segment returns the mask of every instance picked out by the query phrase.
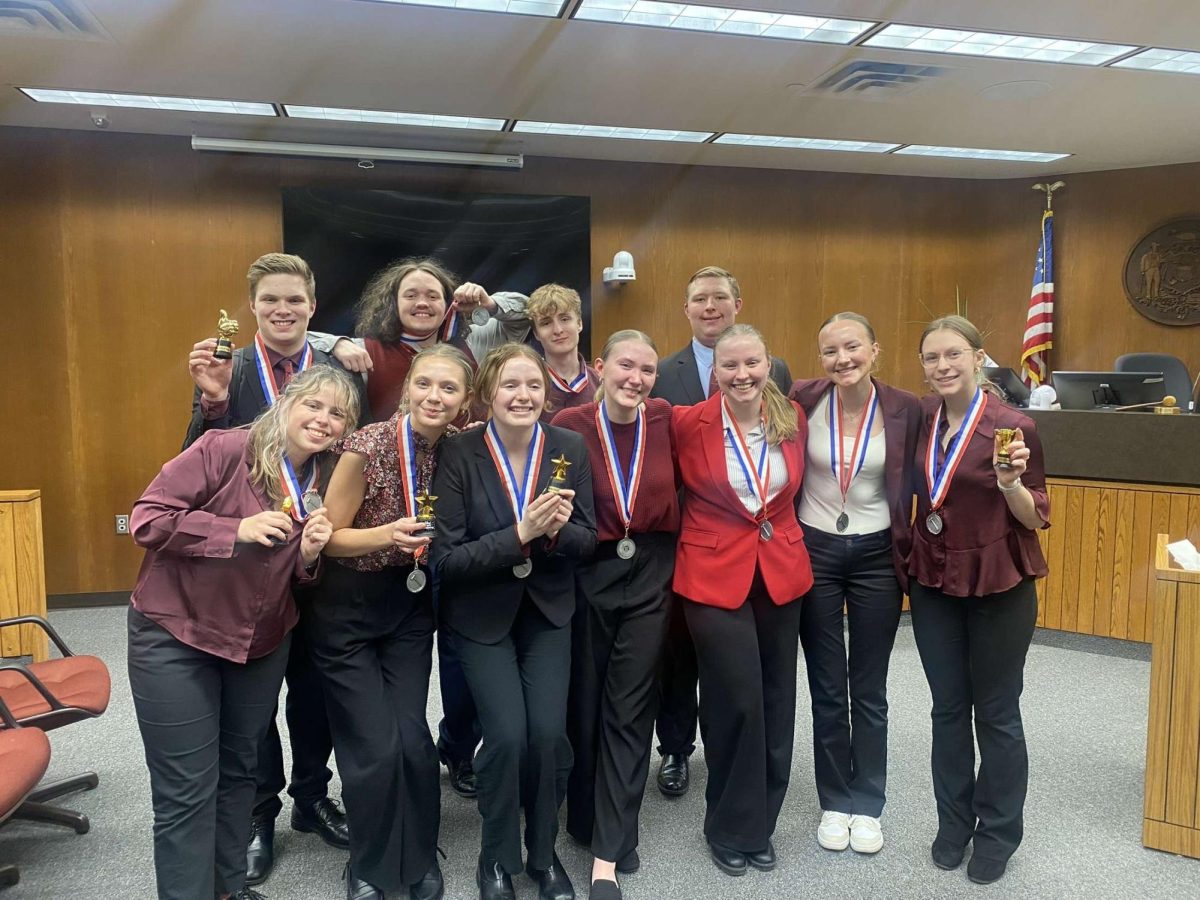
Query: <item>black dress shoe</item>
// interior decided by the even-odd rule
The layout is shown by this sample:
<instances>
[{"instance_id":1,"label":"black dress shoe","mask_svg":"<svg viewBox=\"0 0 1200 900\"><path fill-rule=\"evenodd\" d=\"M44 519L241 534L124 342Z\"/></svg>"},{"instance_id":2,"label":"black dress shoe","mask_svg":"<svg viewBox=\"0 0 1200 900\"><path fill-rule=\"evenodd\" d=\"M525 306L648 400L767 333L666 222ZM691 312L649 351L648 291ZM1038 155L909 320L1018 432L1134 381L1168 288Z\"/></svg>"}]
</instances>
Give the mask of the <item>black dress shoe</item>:
<instances>
[{"instance_id":1,"label":"black dress shoe","mask_svg":"<svg viewBox=\"0 0 1200 900\"><path fill-rule=\"evenodd\" d=\"M669 753L662 756L657 777L657 784L661 793L668 797L678 797L687 793L689 786L689 764L687 754L681 754Z\"/></svg>"},{"instance_id":2,"label":"black dress shoe","mask_svg":"<svg viewBox=\"0 0 1200 900\"><path fill-rule=\"evenodd\" d=\"M1005 874L1007 861L992 859L973 854L967 868L967 874L970 881L979 884L990 884L1000 879Z\"/></svg>"},{"instance_id":3,"label":"black dress shoe","mask_svg":"<svg viewBox=\"0 0 1200 900\"><path fill-rule=\"evenodd\" d=\"M477 782L472 759L458 760L452 759L439 749L439 756L441 763L447 767L451 789L462 797L470 799L475 798L477 794Z\"/></svg>"},{"instance_id":4,"label":"black dress shoe","mask_svg":"<svg viewBox=\"0 0 1200 900\"><path fill-rule=\"evenodd\" d=\"M760 851L744 853L747 863L751 866L762 871L772 871L776 866L777 860L775 850L772 842L768 841L767 848Z\"/></svg>"},{"instance_id":5,"label":"black dress shoe","mask_svg":"<svg viewBox=\"0 0 1200 900\"><path fill-rule=\"evenodd\" d=\"M937 837L933 843L931 849L932 860L937 867L944 870L953 870L961 866L965 853L965 844L954 841L947 838Z\"/></svg>"},{"instance_id":6,"label":"black dress shoe","mask_svg":"<svg viewBox=\"0 0 1200 900\"><path fill-rule=\"evenodd\" d=\"M477 869L477 885L479 889L480 900L515 900L515 894L510 876L500 865L497 861L485 861L481 855Z\"/></svg>"},{"instance_id":7,"label":"black dress shoe","mask_svg":"<svg viewBox=\"0 0 1200 900\"><path fill-rule=\"evenodd\" d=\"M746 873L748 866L746 855L740 852L709 842L710 854L713 861L722 871L731 876L740 876Z\"/></svg>"},{"instance_id":8,"label":"black dress shoe","mask_svg":"<svg viewBox=\"0 0 1200 900\"><path fill-rule=\"evenodd\" d=\"M540 870L527 867L527 872L538 886L538 894L539 900L575 900L575 891L559 859L555 853L550 868Z\"/></svg>"},{"instance_id":9,"label":"black dress shoe","mask_svg":"<svg viewBox=\"0 0 1200 900\"><path fill-rule=\"evenodd\" d=\"M347 885L347 890L346 894L347 900L384 900L384 893L378 888L371 884L356 877L350 867L348 862L343 874Z\"/></svg>"},{"instance_id":10,"label":"black dress shoe","mask_svg":"<svg viewBox=\"0 0 1200 900\"><path fill-rule=\"evenodd\" d=\"M634 848L617 860L615 866L617 872L623 874L632 874L638 871L640 867L640 857L636 848Z\"/></svg>"},{"instance_id":11,"label":"black dress shoe","mask_svg":"<svg viewBox=\"0 0 1200 900\"><path fill-rule=\"evenodd\" d=\"M589 893L589 900L622 900L622 894L620 886L616 882L605 879L601 879L592 882Z\"/></svg>"},{"instance_id":12,"label":"black dress shoe","mask_svg":"<svg viewBox=\"0 0 1200 900\"><path fill-rule=\"evenodd\" d=\"M310 804L295 802L292 809L291 826L294 831L317 834L328 845L341 849L348 849L350 845L349 829L346 816L334 801L326 796Z\"/></svg>"},{"instance_id":13,"label":"black dress shoe","mask_svg":"<svg viewBox=\"0 0 1200 900\"><path fill-rule=\"evenodd\" d=\"M436 856L431 867L422 878L410 887L410 900L440 900L444 895L444 880Z\"/></svg>"},{"instance_id":14,"label":"black dress shoe","mask_svg":"<svg viewBox=\"0 0 1200 900\"><path fill-rule=\"evenodd\" d=\"M230 894L229 900L266 900L264 895L248 887L243 888Z\"/></svg>"},{"instance_id":15,"label":"black dress shoe","mask_svg":"<svg viewBox=\"0 0 1200 900\"><path fill-rule=\"evenodd\" d=\"M252 820L252 830L247 848L246 871L246 884L251 886L261 884L270 876L273 867L274 855L274 839L275 821L274 817L257 817Z\"/></svg>"}]
</instances>

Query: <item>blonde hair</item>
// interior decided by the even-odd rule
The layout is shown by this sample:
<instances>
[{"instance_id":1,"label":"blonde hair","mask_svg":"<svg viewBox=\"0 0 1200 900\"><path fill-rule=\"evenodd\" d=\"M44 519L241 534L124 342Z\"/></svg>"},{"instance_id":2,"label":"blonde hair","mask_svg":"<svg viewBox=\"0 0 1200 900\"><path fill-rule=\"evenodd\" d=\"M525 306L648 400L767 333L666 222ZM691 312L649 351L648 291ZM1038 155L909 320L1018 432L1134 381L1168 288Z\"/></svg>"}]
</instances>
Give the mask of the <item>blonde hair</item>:
<instances>
[{"instance_id":1,"label":"blonde hair","mask_svg":"<svg viewBox=\"0 0 1200 900\"><path fill-rule=\"evenodd\" d=\"M600 354L600 359L607 362L616 345L626 341L639 341L645 344L658 356L658 350L652 338L645 332L635 329L621 329L609 336L604 345ZM595 392L594 400L598 403L603 399L604 393L603 384Z\"/></svg>"},{"instance_id":2,"label":"blonde hair","mask_svg":"<svg viewBox=\"0 0 1200 900\"><path fill-rule=\"evenodd\" d=\"M545 361L533 348L525 344L509 342L499 346L488 353L480 365L475 377L476 394L481 402L489 408L487 416L491 417L490 407L496 393L501 373L505 364L514 359L522 357L534 362L541 373L546 390L544 410L549 411L553 408L549 396L550 377Z\"/></svg>"},{"instance_id":3,"label":"blonde hair","mask_svg":"<svg viewBox=\"0 0 1200 900\"><path fill-rule=\"evenodd\" d=\"M250 300L255 300L258 285L263 278L269 275L278 274L298 276L304 281L309 301L315 303L315 277L308 263L302 258L295 255L275 252L262 255L251 264L247 273Z\"/></svg>"},{"instance_id":4,"label":"blonde hair","mask_svg":"<svg viewBox=\"0 0 1200 900\"><path fill-rule=\"evenodd\" d=\"M740 286L735 276L727 270L716 266L705 266L696 271L689 279L685 288L685 300L690 293L690 289L693 283L702 278L710 277L727 279L732 295L736 299L741 297Z\"/></svg>"},{"instance_id":5,"label":"blonde hair","mask_svg":"<svg viewBox=\"0 0 1200 900\"><path fill-rule=\"evenodd\" d=\"M735 338L746 337L758 340L763 346L768 362L768 374L762 394L766 439L769 444L777 445L798 435L798 415L796 409L785 396L770 376L770 362L772 358L764 338L756 328L747 324L735 324L724 330L717 339L714 348L714 367L722 343Z\"/></svg>"},{"instance_id":6,"label":"blonde hair","mask_svg":"<svg viewBox=\"0 0 1200 900\"><path fill-rule=\"evenodd\" d=\"M292 410L297 403L330 387L334 389L337 403L345 413L346 428L343 436L351 433L356 426L360 412L358 388L350 377L342 370L327 364L317 364L298 374L290 381L277 401L258 416L250 427L248 450L251 460L251 482L264 491L272 503L278 503L284 497L280 479L280 462L286 451L286 437L288 420Z\"/></svg>"},{"instance_id":7,"label":"blonde hair","mask_svg":"<svg viewBox=\"0 0 1200 900\"><path fill-rule=\"evenodd\" d=\"M582 302L578 292L562 285L551 283L542 286L533 291L528 300L526 311L529 320L535 323L543 317L556 315L562 312L570 312L582 321Z\"/></svg>"},{"instance_id":8,"label":"blonde hair","mask_svg":"<svg viewBox=\"0 0 1200 900\"><path fill-rule=\"evenodd\" d=\"M403 415L409 412L408 388L414 374L423 362L441 359L457 365L463 374L464 396L459 412L468 409L474 392L475 371L472 363L462 351L450 344L439 343L419 351L413 358L404 381L402 394L398 408Z\"/></svg>"},{"instance_id":9,"label":"blonde hair","mask_svg":"<svg viewBox=\"0 0 1200 900\"><path fill-rule=\"evenodd\" d=\"M366 287L357 305L357 319L355 331L357 336L373 338L387 343L399 340L403 330L397 306L397 297L401 283L409 275L415 272L423 272L435 278L442 288L444 301L448 307L459 284L459 279L437 260L430 258L407 258L391 264L374 276Z\"/></svg>"}]
</instances>

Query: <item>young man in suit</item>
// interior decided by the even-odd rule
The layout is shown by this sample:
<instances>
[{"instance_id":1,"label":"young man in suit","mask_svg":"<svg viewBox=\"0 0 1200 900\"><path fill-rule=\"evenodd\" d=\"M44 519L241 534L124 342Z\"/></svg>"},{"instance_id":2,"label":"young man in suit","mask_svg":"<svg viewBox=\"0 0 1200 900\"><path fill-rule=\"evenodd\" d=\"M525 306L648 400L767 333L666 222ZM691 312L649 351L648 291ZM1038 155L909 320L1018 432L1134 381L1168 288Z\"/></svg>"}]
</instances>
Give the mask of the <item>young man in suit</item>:
<instances>
[{"instance_id":1,"label":"young man in suit","mask_svg":"<svg viewBox=\"0 0 1200 900\"><path fill-rule=\"evenodd\" d=\"M659 363L658 377L650 396L666 399L673 405L693 405L703 402L716 389L713 377L713 348L720 334L733 324L744 303L738 282L732 273L720 267L705 266L692 275L686 287L684 313L692 328L693 338L689 344ZM677 600L672 606L660 667L660 705L656 723L661 759L657 780L660 791L669 798L687 793L689 785L689 756L694 751L697 725L697 689L698 673L695 652L682 612L682 606ZM772 358L770 376L786 396L793 383L787 364L781 358Z\"/></svg>"},{"instance_id":2,"label":"young man in suit","mask_svg":"<svg viewBox=\"0 0 1200 900\"><path fill-rule=\"evenodd\" d=\"M334 357L310 346L305 335L315 308L315 279L309 265L299 256L271 252L254 261L248 272L250 308L257 322L257 333L228 360L215 359L216 339L210 338L196 343L189 357L189 372L195 384L192 418L184 444L185 449L209 429L233 428L248 424L275 401L292 375L317 363L342 367ZM294 801L291 823L294 830L315 833L334 847L350 846L345 815L327 793L332 742L319 675L312 664L305 636L305 597L297 594L300 620L295 630L286 675L288 688L285 711L289 727L293 763L289 791ZM250 842L247 851L247 885L265 882L273 866L275 819L283 807L278 793L287 785L279 733L272 715L271 727L259 748L256 796Z\"/></svg>"}]
</instances>

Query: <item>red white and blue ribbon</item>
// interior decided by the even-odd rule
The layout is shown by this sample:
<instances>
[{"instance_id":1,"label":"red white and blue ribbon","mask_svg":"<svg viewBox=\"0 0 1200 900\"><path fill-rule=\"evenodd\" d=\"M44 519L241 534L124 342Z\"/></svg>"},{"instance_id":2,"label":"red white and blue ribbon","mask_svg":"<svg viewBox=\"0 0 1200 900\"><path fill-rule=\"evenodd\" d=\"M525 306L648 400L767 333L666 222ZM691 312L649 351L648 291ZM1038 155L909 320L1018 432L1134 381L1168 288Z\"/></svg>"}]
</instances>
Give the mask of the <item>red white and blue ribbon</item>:
<instances>
[{"instance_id":1,"label":"red white and blue ribbon","mask_svg":"<svg viewBox=\"0 0 1200 900\"><path fill-rule=\"evenodd\" d=\"M770 463L768 443L764 438L757 466L753 463L752 456L747 443L735 418L729 409L727 399L721 398L730 427L726 427L726 432L751 490L760 502L759 515L764 515L770 480Z\"/></svg>"},{"instance_id":2,"label":"red white and blue ribbon","mask_svg":"<svg viewBox=\"0 0 1200 900\"><path fill-rule=\"evenodd\" d=\"M623 470L617 451L615 440L604 403L600 401L597 405L596 422L603 450L607 474L617 503L617 509L623 526L627 532L631 522L642 475L645 453L646 414L643 406L639 406L635 423L633 448L628 471Z\"/></svg>"},{"instance_id":3,"label":"red white and blue ribbon","mask_svg":"<svg viewBox=\"0 0 1200 900\"><path fill-rule=\"evenodd\" d=\"M273 405L277 400L283 389L276 382L274 370L269 358L266 345L261 333L256 333L254 342L256 369L268 407ZM311 366L313 357L312 349L306 339L299 363L294 374L298 374Z\"/></svg>"},{"instance_id":4,"label":"red white and blue ribbon","mask_svg":"<svg viewBox=\"0 0 1200 900\"><path fill-rule=\"evenodd\" d=\"M488 423L484 438L515 516L516 524L521 521L536 484L545 440L545 433L539 424L535 423L529 447L524 479L518 483L507 452L500 438L494 420Z\"/></svg>"},{"instance_id":5,"label":"red white and blue ribbon","mask_svg":"<svg viewBox=\"0 0 1200 900\"><path fill-rule=\"evenodd\" d=\"M303 496L307 493L315 490L318 480L319 470L315 459L311 459L308 467L309 473L306 484L302 487L289 458L285 453L282 458L281 469L281 481L285 496L285 504L286 510L296 521L301 522L305 521L309 514L303 502Z\"/></svg>"},{"instance_id":6,"label":"red white and blue ribbon","mask_svg":"<svg viewBox=\"0 0 1200 900\"><path fill-rule=\"evenodd\" d=\"M978 387L961 427L952 440L943 459L939 434L944 405L939 405L932 424L926 456L925 471L932 511L939 509L945 501L951 483L968 445L978 426L987 404L987 394Z\"/></svg>"},{"instance_id":7,"label":"red white and blue ribbon","mask_svg":"<svg viewBox=\"0 0 1200 900\"><path fill-rule=\"evenodd\" d=\"M462 328L461 318L457 302L451 302L441 323L435 329L425 334L419 334L407 331L402 331L400 337L401 341L409 345L421 344L435 336L438 342L451 342L460 335Z\"/></svg>"},{"instance_id":8,"label":"red white and blue ribbon","mask_svg":"<svg viewBox=\"0 0 1200 900\"><path fill-rule=\"evenodd\" d=\"M586 389L589 382L587 366L581 363L579 374L569 383L548 366L547 367L552 383L562 392L570 394L578 394L582 392Z\"/></svg>"},{"instance_id":9,"label":"red white and blue ribbon","mask_svg":"<svg viewBox=\"0 0 1200 900\"><path fill-rule=\"evenodd\" d=\"M408 516L416 516L418 512L416 497L419 492L417 458L410 415L405 415L397 425L397 442L402 490Z\"/></svg>"},{"instance_id":10,"label":"red white and blue ribbon","mask_svg":"<svg viewBox=\"0 0 1200 900\"><path fill-rule=\"evenodd\" d=\"M868 412L860 421L849 461L844 458L844 440L843 409L837 387L830 387L829 410L829 419L831 466L833 474L839 485L844 503L853 479L862 468L865 463L873 422L878 406L878 398L875 386L871 382L869 395L865 408Z\"/></svg>"}]
</instances>

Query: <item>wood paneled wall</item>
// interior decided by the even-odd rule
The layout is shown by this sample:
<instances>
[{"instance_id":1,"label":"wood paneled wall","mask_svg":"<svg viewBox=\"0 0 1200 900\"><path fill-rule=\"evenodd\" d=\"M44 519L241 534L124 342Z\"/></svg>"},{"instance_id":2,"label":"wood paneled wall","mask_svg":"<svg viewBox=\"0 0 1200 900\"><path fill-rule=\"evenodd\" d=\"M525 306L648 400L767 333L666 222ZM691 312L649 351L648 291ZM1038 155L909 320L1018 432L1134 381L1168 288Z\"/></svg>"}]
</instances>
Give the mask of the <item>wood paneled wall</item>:
<instances>
[{"instance_id":1,"label":"wood paneled wall","mask_svg":"<svg viewBox=\"0 0 1200 900\"><path fill-rule=\"evenodd\" d=\"M588 195L592 203L593 329L598 338L627 325L648 330L669 353L690 336L681 308L686 279L701 264L722 264L740 276L746 304L741 318L760 327L797 376L816 374L814 335L821 320L839 309L857 309L873 319L882 346L881 377L914 390L921 386L915 351L923 320L953 310L956 288L989 336L989 350L1003 363L1016 363L1029 289L1040 210L1029 180L990 182L532 159L521 172L490 172L382 165L366 173L348 162L302 161L193 153L184 138L0 128L0 308L9 336L0 364L6 390L0 394L0 488L39 488L43 491L48 587L51 594L129 589L141 555L112 525L181 442L190 387L184 362L191 343L211 331L218 306L247 315L243 274L250 260L281 245L280 186L296 185ZM1173 329L1139 318L1123 298L1120 267L1139 235L1173 216L1200 211L1199 165L1069 177L1057 203L1060 321L1055 368L1107 368L1121 351L1155 349L1177 354L1194 370L1200 369L1200 329ZM598 274L620 248L635 254L639 280L616 291L603 288Z\"/></svg>"}]
</instances>

